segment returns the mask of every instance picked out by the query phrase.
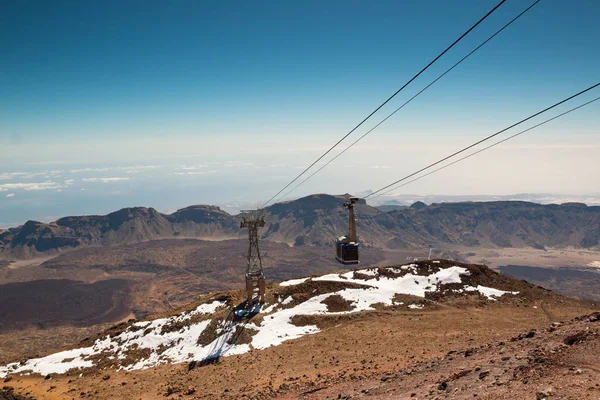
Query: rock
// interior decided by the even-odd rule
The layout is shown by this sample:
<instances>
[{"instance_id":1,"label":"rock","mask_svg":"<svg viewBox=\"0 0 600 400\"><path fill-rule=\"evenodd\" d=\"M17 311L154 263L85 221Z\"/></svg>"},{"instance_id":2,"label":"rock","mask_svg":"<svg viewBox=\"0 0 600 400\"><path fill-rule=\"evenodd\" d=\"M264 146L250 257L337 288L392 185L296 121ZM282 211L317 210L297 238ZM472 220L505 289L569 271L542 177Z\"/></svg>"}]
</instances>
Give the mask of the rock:
<instances>
[{"instance_id":1,"label":"rock","mask_svg":"<svg viewBox=\"0 0 600 400\"><path fill-rule=\"evenodd\" d=\"M471 369L468 369L453 373L449 379L450 381L456 380L460 378L469 374L469 373L473 371Z\"/></svg>"},{"instance_id":2,"label":"rock","mask_svg":"<svg viewBox=\"0 0 600 400\"><path fill-rule=\"evenodd\" d=\"M488 370L484 370L486 371L482 371L479 375L479 379L481 380L488 376L490 373L490 371Z\"/></svg>"},{"instance_id":3,"label":"rock","mask_svg":"<svg viewBox=\"0 0 600 400\"><path fill-rule=\"evenodd\" d=\"M164 395L165 397L169 397L172 394L176 393L180 391L181 390L177 388L172 386L168 386L165 394Z\"/></svg>"},{"instance_id":4,"label":"rock","mask_svg":"<svg viewBox=\"0 0 600 400\"><path fill-rule=\"evenodd\" d=\"M533 338L535 335L535 330L530 330L525 336L525 338Z\"/></svg>"},{"instance_id":5,"label":"rock","mask_svg":"<svg viewBox=\"0 0 600 400\"><path fill-rule=\"evenodd\" d=\"M568 336L563 340L564 343L568 345L572 345L580 341L584 338L586 334L585 331L580 331L576 333Z\"/></svg>"},{"instance_id":6,"label":"rock","mask_svg":"<svg viewBox=\"0 0 600 400\"><path fill-rule=\"evenodd\" d=\"M546 399L551 396L552 396L553 392L553 390L551 387L541 391L540 391L536 393L536 400L542 400Z\"/></svg>"},{"instance_id":7,"label":"rock","mask_svg":"<svg viewBox=\"0 0 600 400\"><path fill-rule=\"evenodd\" d=\"M52 379L52 375L49 374L45 376L44 380L50 380Z\"/></svg>"},{"instance_id":8,"label":"rock","mask_svg":"<svg viewBox=\"0 0 600 400\"><path fill-rule=\"evenodd\" d=\"M441 382L438 386L438 390L443 391L445 391L448 387L448 385L446 381Z\"/></svg>"},{"instance_id":9,"label":"rock","mask_svg":"<svg viewBox=\"0 0 600 400\"><path fill-rule=\"evenodd\" d=\"M103 380L105 381L110 379L110 375L107 374L103 376L102 379Z\"/></svg>"},{"instance_id":10,"label":"rock","mask_svg":"<svg viewBox=\"0 0 600 400\"><path fill-rule=\"evenodd\" d=\"M9 382L13 379L12 376L7 376L4 380L3 382L5 383Z\"/></svg>"},{"instance_id":11,"label":"rock","mask_svg":"<svg viewBox=\"0 0 600 400\"><path fill-rule=\"evenodd\" d=\"M186 395L193 395L196 391L195 387L191 386L183 393ZM228 391L227 389L224 391Z\"/></svg>"}]
</instances>

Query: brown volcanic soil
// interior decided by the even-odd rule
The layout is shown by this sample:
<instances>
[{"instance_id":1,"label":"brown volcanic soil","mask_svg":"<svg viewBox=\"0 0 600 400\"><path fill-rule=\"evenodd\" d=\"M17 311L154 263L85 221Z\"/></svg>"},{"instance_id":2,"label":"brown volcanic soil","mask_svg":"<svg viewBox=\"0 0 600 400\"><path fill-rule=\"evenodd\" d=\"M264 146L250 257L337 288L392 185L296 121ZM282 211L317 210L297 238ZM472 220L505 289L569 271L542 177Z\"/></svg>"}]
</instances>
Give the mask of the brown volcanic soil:
<instances>
[{"instance_id":1,"label":"brown volcanic soil","mask_svg":"<svg viewBox=\"0 0 600 400\"><path fill-rule=\"evenodd\" d=\"M129 399L159 399L172 392L168 398L204 399L277 398L293 399L362 398L394 399L425 398L474 398L473 393L484 399L534 399L537 392L552 387L557 398L596 399L600 392L595 384L600 377L597 355L599 350L598 322L581 322L566 323L549 332L550 322L543 311L531 307L518 311L506 306L495 305L485 309L394 313L388 312L373 312L358 319L345 322L320 333L275 347L238 356L225 357L220 363L188 370L186 365L162 366L151 370L130 372L100 371L80 378L76 376L55 376L49 381L41 377L15 377L8 384L21 393L30 393L40 399L76 398L121 399L125 389ZM565 337L590 328L582 341L570 346L561 344ZM577 308L553 310L559 316L577 313ZM525 338L532 328L537 329L533 338ZM447 383L446 389L437 391L443 381ZM489 375L479 380L480 374L487 371Z\"/></svg>"},{"instance_id":2,"label":"brown volcanic soil","mask_svg":"<svg viewBox=\"0 0 600 400\"><path fill-rule=\"evenodd\" d=\"M128 303L128 292L132 282L124 279L109 279L89 284L63 279L41 280L0 285L0 334L12 329L18 329L32 325L39 327L66 325L87 326L110 322L121 319L131 313Z\"/></svg>"},{"instance_id":3,"label":"brown volcanic soil","mask_svg":"<svg viewBox=\"0 0 600 400\"><path fill-rule=\"evenodd\" d=\"M8 268L0 269L0 361L13 361L61 349L66 345L97 334L107 328L105 322L114 323L122 319L135 318L142 319L154 314L167 312L196 300L201 294L238 288L242 286L246 260L243 255L246 250L246 240L234 240L214 242L191 239L170 239L104 248L84 248L63 254L39 265L35 263L14 269ZM301 275L318 274L335 271L339 265L333 261L331 248L310 247L294 248L282 243L261 241L266 276L269 281L280 281ZM365 264L379 260L378 251L363 252ZM130 282L122 290L115 287L116 282ZM90 284L73 283L77 279Z\"/></svg>"},{"instance_id":4,"label":"brown volcanic soil","mask_svg":"<svg viewBox=\"0 0 600 400\"><path fill-rule=\"evenodd\" d=\"M418 398L479 398L495 399L536 398L536 393L552 386L556 398L598 398L594 383L598 381L598 323L587 320L570 322L551 328L553 322L566 320L598 309L597 305L563 297L523 282L514 281L483 269L471 284L494 281L507 289L524 291L524 297L506 295L497 301L488 301L471 296L460 299L450 297L426 301L427 307L423 310L389 307L353 315L329 317L321 332L263 350L222 358L220 362L190 369L185 365L166 365L143 371L88 370L85 375L55 376L49 381L41 377L15 377L8 383L21 393L30 393L41 399L88 397L102 399L120 399L127 392L127 398L144 399L172 398L229 399L252 398L364 398L399 399ZM584 330L574 345L561 344L566 337ZM303 293L321 288L297 285ZM291 288L275 286L271 290L288 292ZM474 272L482 267L465 266ZM507 287L511 281L515 286Z\"/></svg>"}]
</instances>

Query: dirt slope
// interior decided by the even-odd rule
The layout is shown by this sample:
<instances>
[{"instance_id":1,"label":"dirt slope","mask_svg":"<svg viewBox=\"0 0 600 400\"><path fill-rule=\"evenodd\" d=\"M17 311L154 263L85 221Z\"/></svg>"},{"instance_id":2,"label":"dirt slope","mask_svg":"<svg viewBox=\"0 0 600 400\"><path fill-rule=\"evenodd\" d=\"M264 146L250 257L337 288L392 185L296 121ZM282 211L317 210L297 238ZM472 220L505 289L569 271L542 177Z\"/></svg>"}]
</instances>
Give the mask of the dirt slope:
<instances>
[{"instance_id":1,"label":"dirt slope","mask_svg":"<svg viewBox=\"0 0 600 400\"><path fill-rule=\"evenodd\" d=\"M162 315L162 322L126 323L108 331L114 359L107 352L93 359L100 364L64 374L54 374L47 380L42 376L9 375L9 385L22 394L30 393L39 398L80 398L119 399L125 389L129 398L225 398L411 398L473 398L473 394L490 398L533 398L552 380L553 394L577 399L581 388L594 394L584 383L596 376L598 368L588 354L597 354L597 322L594 318L551 325L599 309L594 304L564 297L522 281L507 278L482 266L451 263L439 260L400 267L363 269L270 285L266 309L228 331L223 323L229 311L217 302L236 304L243 297L240 291L205 298L176 313ZM201 323L204 328L194 335L193 350L199 355L221 343L221 357L190 358L196 362L153 362L165 357L188 359L185 354L177 355L176 348L186 349L185 336ZM271 322L290 312L289 325L279 324L269 337L272 343L263 344ZM559 345L566 336L585 330L572 345ZM128 368L145 360L155 360L140 369ZM166 349L159 344L169 336L175 341ZM298 329L309 329L300 335L290 335ZM213 314L198 312L214 306ZM132 347L132 340L138 341L137 354ZM397 290L388 304L385 297ZM430 289L423 288L427 280L432 281ZM148 342L158 346L144 350ZM131 369L117 371L116 365ZM90 340L79 346L91 346ZM443 281L434 284L435 276Z\"/></svg>"}]
</instances>

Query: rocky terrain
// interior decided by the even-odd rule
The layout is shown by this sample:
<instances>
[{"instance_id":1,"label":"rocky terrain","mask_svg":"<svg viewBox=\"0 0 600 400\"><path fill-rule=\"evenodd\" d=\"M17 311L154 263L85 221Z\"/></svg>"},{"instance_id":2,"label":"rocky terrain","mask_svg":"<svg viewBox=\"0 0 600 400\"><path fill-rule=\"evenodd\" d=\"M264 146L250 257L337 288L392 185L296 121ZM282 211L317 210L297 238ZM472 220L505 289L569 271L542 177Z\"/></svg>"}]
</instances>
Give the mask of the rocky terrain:
<instances>
[{"instance_id":1,"label":"rocky terrain","mask_svg":"<svg viewBox=\"0 0 600 400\"><path fill-rule=\"evenodd\" d=\"M143 320L130 320L58 353L1 366L0 372L8 391L38 398L83 398L118 399L125 387L131 398L354 398L546 398L597 398L598 366L594 356L598 349L598 317L596 304L564 297L526 282L506 277L480 265L435 260L388 267L373 267L294 279L268 286L266 304L249 309L242 307L243 291L224 292L207 295L181 309ZM586 318L570 319L586 314Z\"/></svg>"},{"instance_id":2,"label":"rocky terrain","mask_svg":"<svg viewBox=\"0 0 600 400\"><path fill-rule=\"evenodd\" d=\"M141 318L182 306L196 299L201 294L240 288L244 283L246 242L240 240L204 241L193 239L167 239L109 247L83 247L31 265L19 265L0 268L0 362L16 356L23 357L36 355L40 352L62 348L70 338L83 338L106 328L105 323L114 323L124 318ZM339 265L331 261L331 247L291 247L284 243L277 243L264 240L261 245L268 281L286 280L303 274L317 274L335 271ZM382 253L365 249L363 260L367 265L379 261Z\"/></svg>"},{"instance_id":3,"label":"rocky terrain","mask_svg":"<svg viewBox=\"0 0 600 400\"><path fill-rule=\"evenodd\" d=\"M498 202L425 204L417 203L410 208L395 209L387 212L368 205L363 201L356 206L360 237L363 244L384 249L405 249L440 244L447 244L504 248L509 247L527 247L538 248L567 246L598 249L600 237L600 207L588 207L584 204L542 205L533 203L509 201ZM0 233L0 256L6 259L17 259L61 252L87 246L112 246L167 238L190 237L211 240L235 239L240 232L238 216L232 216L215 206L190 206L167 216L151 208L128 208L103 216L66 217L49 224L33 221ZM262 233L263 238L296 246L328 246L333 238L345 233L347 226L346 210L340 206L347 196L334 196L319 194L288 202L278 203L266 208L267 225Z\"/></svg>"}]
</instances>

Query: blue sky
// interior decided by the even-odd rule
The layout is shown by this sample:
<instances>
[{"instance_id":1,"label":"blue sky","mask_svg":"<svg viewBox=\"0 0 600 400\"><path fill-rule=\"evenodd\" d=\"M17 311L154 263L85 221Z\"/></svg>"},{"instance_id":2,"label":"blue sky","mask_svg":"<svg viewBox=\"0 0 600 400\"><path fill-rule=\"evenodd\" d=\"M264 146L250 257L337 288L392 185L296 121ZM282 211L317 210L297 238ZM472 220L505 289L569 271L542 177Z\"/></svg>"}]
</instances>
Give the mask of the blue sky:
<instances>
[{"instance_id":1,"label":"blue sky","mask_svg":"<svg viewBox=\"0 0 600 400\"><path fill-rule=\"evenodd\" d=\"M259 201L269 197L384 100L497 3L488 0L422 1L199 2L195 1L5 2L0 18L0 175L0 224L45 216L102 212L139 203L167 209L194 203ZM600 3L595 0L543 0L527 14L349 152L299 190L298 195L324 191L347 192L376 189L480 137L488 135L599 80ZM597 104L480 156L405 188L408 192L424 194L505 194L523 192L590 193L598 190L599 178L589 171L598 170L600 112ZM508 0L498 11L395 99L366 129L395 108L531 3L523 0ZM177 175L182 167L207 164L209 174ZM125 168L155 166L132 173ZM581 101L600 95L592 92Z\"/></svg>"}]
</instances>

